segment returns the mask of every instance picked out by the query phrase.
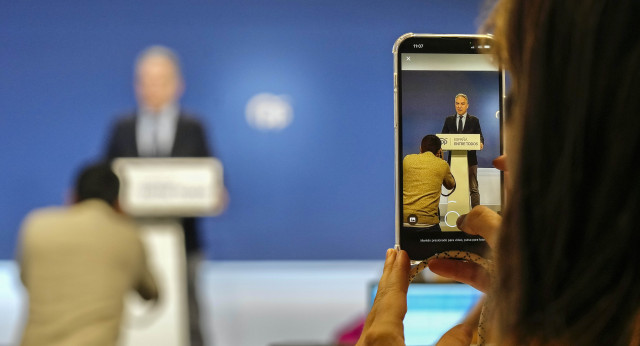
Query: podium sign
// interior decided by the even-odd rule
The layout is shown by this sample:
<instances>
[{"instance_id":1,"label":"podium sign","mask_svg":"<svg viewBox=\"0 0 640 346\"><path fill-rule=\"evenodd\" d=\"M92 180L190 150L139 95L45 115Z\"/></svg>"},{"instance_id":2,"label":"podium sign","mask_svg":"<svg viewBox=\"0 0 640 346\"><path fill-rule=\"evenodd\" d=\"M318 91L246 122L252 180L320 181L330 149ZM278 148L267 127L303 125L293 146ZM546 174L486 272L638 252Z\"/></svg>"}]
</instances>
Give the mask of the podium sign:
<instances>
[{"instance_id":1,"label":"podium sign","mask_svg":"<svg viewBox=\"0 0 640 346\"><path fill-rule=\"evenodd\" d=\"M136 217L141 230L140 236L147 250L149 266L156 280L160 297L157 307L150 310L133 297L125 302L127 320L124 325L135 328L123 328L122 346L147 345L189 345L188 309L186 265L183 230L179 219L183 217L202 216L212 216L221 212L225 204L222 165L216 158L120 158L113 161L113 169L120 179L120 205L127 214ZM146 322L139 326L140 319Z\"/></svg>"},{"instance_id":2,"label":"podium sign","mask_svg":"<svg viewBox=\"0 0 640 346\"><path fill-rule=\"evenodd\" d=\"M444 221L445 225L441 227L442 231L459 231L456 225L456 221L459 216L463 214L467 214L470 210L470 195L468 169L467 151L472 150L480 150L481 143L479 134L435 134L441 139L442 145L442 150L447 150L451 151L451 155L450 170L456 181L456 190L448 197L447 206L447 210L445 214Z\"/></svg>"},{"instance_id":3,"label":"podium sign","mask_svg":"<svg viewBox=\"0 0 640 346\"><path fill-rule=\"evenodd\" d=\"M435 135L441 139L442 147L442 151L469 150L480 150L480 143L481 143L479 134L437 134Z\"/></svg>"},{"instance_id":4,"label":"podium sign","mask_svg":"<svg viewBox=\"0 0 640 346\"><path fill-rule=\"evenodd\" d=\"M148 217L158 216L163 217L212 216L221 212L224 205L223 197L224 193L222 167L220 161L214 158L121 158L115 160L113 164L114 171L119 177L121 182L120 205L131 216Z\"/></svg>"}]
</instances>

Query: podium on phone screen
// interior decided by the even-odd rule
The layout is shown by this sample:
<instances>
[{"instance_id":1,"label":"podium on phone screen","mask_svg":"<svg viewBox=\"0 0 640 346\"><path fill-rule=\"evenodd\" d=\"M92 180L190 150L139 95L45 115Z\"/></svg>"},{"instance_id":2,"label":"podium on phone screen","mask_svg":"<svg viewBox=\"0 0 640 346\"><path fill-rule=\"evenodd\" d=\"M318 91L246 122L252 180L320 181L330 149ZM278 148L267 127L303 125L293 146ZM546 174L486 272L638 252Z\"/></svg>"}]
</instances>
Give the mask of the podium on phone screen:
<instances>
[{"instance_id":1,"label":"podium on phone screen","mask_svg":"<svg viewBox=\"0 0 640 346\"><path fill-rule=\"evenodd\" d=\"M456 225L456 220L460 215L467 214L470 210L470 199L469 178L467 154L469 150L481 150L481 142L479 134L435 134L441 139L442 147L442 151L451 151L450 170L456 181L456 186L455 190L448 198L447 206L444 218L444 225L441 226L442 231L460 231Z\"/></svg>"},{"instance_id":2,"label":"podium on phone screen","mask_svg":"<svg viewBox=\"0 0 640 346\"><path fill-rule=\"evenodd\" d=\"M113 169L121 181L120 196L120 204L123 211L134 218L140 227L142 240L146 248L148 265L156 281L159 293L158 303L145 302L133 292L125 303L125 313L120 341L122 345L189 345L188 301L187 294L186 259L183 230L181 224L181 217L213 216L219 214L224 207L224 188L221 162L214 158L120 158L113 161Z\"/></svg>"}]
</instances>

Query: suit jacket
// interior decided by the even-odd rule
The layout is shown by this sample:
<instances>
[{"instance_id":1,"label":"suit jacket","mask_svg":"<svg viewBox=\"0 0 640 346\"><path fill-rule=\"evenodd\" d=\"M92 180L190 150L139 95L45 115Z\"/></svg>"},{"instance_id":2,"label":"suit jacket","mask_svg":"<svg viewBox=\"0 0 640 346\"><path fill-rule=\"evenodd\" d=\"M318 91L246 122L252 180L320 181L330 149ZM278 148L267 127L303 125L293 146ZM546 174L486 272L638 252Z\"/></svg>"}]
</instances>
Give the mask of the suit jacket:
<instances>
[{"instance_id":1,"label":"suit jacket","mask_svg":"<svg viewBox=\"0 0 640 346\"><path fill-rule=\"evenodd\" d=\"M175 136L170 157L207 157L211 155L202 124L194 117L182 111L181 111L178 117ZM122 117L115 123L110 136L107 149L107 159L111 160L118 157L140 157L137 146L136 134L137 114L132 113Z\"/></svg>"},{"instance_id":2,"label":"suit jacket","mask_svg":"<svg viewBox=\"0 0 640 346\"><path fill-rule=\"evenodd\" d=\"M484 140L481 129L479 119L473 115L467 114L467 118L464 125L462 133L465 134L480 134L480 140L484 145ZM457 114L446 117L441 134L453 134L457 133ZM469 166L478 165L477 156L475 150L471 150L467 152L468 164ZM450 161L450 155L449 157L449 163Z\"/></svg>"},{"instance_id":3,"label":"suit jacket","mask_svg":"<svg viewBox=\"0 0 640 346\"><path fill-rule=\"evenodd\" d=\"M197 118L188 114L181 110L178 118L175 135L170 157L207 157L212 156L208 144L203 126ZM106 157L109 160L120 157L139 157L136 137L137 113L130 113L118 119L113 127L108 141ZM200 249L200 244L197 232L197 221L193 218L183 218L182 225L184 229L185 247L187 253L191 253Z\"/></svg>"},{"instance_id":4,"label":"suit jacket","mask_svg":"<svg viewBox=\"0 0 640 346\"><path fill-rule=\"evenodd\" d=\"M130 290L136 290L144 299L157 299L158 294L155 282L148 269L144 249L136 225L127 218L117 213L105 201L92 198L67 208L45 208L30 213L24 221L20 234L21 243L18 249L21 279L28 292L29 300L28 316L21 345L117 345L123 310L123 300Z\"/></svg>"}]
</instances>

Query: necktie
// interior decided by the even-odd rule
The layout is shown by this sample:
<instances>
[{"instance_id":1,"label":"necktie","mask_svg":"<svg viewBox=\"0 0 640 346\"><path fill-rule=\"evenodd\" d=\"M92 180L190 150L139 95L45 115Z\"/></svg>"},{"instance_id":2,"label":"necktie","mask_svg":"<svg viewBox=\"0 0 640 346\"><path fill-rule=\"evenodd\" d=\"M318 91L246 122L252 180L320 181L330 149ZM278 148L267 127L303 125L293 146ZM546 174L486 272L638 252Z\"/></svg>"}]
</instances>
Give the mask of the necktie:
<instances>
[{"instance_id":1,"label":"necktie","mask_svg":"<svg viewBox=\"0 0 640 346\"><path fill-rule=\"evenodd\" d=\"M463 128L462 117L463 116L459 116L458 127L458 133L462 133Z\"/></svg>"}]
</instances>

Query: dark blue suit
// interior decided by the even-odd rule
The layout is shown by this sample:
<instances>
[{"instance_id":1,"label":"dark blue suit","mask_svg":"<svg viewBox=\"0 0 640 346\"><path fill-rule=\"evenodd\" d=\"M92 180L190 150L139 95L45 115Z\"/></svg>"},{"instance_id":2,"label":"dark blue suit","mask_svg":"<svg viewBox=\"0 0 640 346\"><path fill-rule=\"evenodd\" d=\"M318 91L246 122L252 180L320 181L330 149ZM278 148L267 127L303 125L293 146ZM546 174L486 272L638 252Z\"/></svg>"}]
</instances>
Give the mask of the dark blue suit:
<instances>
[{"instance_id":1,"label":"dark blue suit","mask_svg":"<svg viewBox=\"0 0 640 346\"><path fill-rule=\"evenodd\" d=\"M484 140L481 129L479 119L473 115L467 114L467 118L464 125L462 133L465 134L480 134L480 140L484 145ZM454 134L458 133L457 128L457 114L446 117L444 125L441 133L446 134ZM469 166L478 165L477 156L475 150L471 150L467 152L468 164Z\"/></svg>"},{"instance_id":2,"label":"dark blue suit","mask_svg":"<svg viewBox=\"0 0 640 346\"><path fill-rule=\"evenodd\" d=\"M474 149L467 152L467 157L469 169L469 181L471 205L473 207L480 204L480 197L477 178L477 172L478 162L476 152ZM467 113L466 120L463 129L462 134L479 134L481 143L484 144L484 140L481 129L479 119L476 117ZM446 117L441 134L454 134L458 133L457 128L457 114ZM449 164L451 161L451 157L449 154Z\"/></svg>"},{"instance_id":3,"label":"dark blue suit","mask_svg":"<svg viewBox=\"0 0 640 346\"><path fill-rule=\"evenodd\" d=\"M186 271L187 277L187 287L190 334L190 341L192 345L202 345L203 342L199 324L199 306L197 300L195 279L199 258L200 243L197 232L196 218L182 218L182 225L184 232L184 236L187 265ZM203 125L194 117L180 110L174 140L171 151L170 157L208 157L212 156L206 137ZM110 160L120 157L140 157L136 137L137 113L130 113L118 119L112 129L108 142L106 156Z\"/></svg>"},{"instance_id":4,"label":"dark blue suit","mask_svg":"<svg viewBox=\"0 0 640 346\"><path fill-rule=\"evenodd\" d=\"M198 119L182 111L180 111L176 128L176 132L172 148L170 157L210 157L211 153L206 138L204 128ZM111 160L120 157L140 157L137 146L136 133L137 113L130 113L120 118L119 118L112 129L107 148L106 159ZM183 223L185 235L185 244L187 253L200 250L200 243L197 235L195 218L184 218Z\"/></svg>"}]
</instances>

